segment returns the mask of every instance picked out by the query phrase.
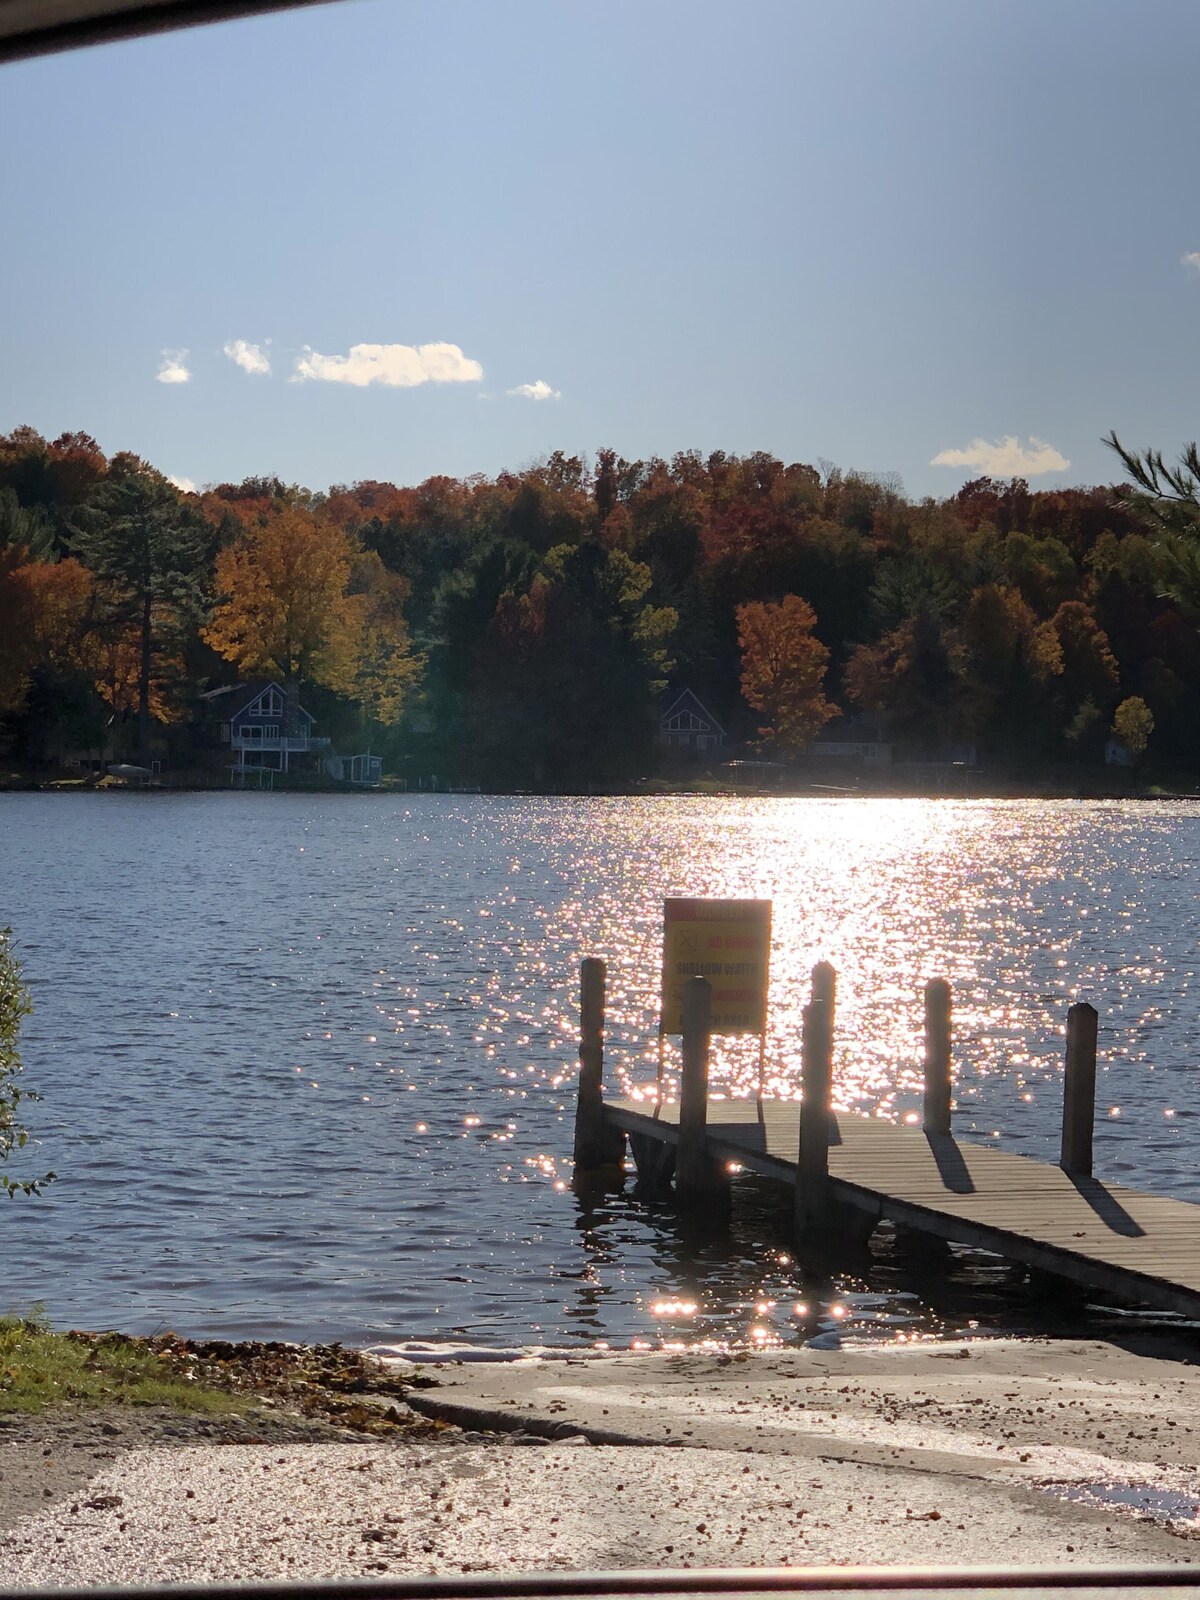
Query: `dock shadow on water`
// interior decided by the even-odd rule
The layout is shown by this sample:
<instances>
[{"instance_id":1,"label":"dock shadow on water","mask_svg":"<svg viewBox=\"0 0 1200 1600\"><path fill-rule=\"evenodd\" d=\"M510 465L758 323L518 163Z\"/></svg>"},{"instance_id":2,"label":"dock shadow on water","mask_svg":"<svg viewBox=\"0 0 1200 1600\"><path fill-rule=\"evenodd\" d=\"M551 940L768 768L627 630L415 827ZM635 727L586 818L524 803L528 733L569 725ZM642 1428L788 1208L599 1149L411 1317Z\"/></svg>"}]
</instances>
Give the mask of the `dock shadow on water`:
<instances>
[{"instance_id":1,"label":"dock shadow on water","mask_svg":"<svg viewBox=\"0 0 1200 1600\"><path fill-rule=\"evenodd\" d=\"M1192 1325L1164 1314L1130 1311L1082 1296L1069 1284L1032 1277L1022 1267L985 1252L958 1246L929 1250L929 1241L882 1224L866 1244L853 1232L828 1237L820 1247L795 1242L790 1195L783 1187L750 1172L737 1175L733 1209L681 1213L669 1188L650 1195L629 1174L623 1187L588 1185L576 1192L575 1231L583 1261L560 1275L573 1282L574 1302L569 1314L576 1331L603 1346L609 1283L638 1239L652 1239L644 1267L646 1331L634 1348L710 1345L733 1350L782 1348L816 1342L825 1347L856 1340L916 1340L963 1335L1046 1336L1104 1338L1141 1328L1196 1333Z\"/></svg>"}]
</instances>

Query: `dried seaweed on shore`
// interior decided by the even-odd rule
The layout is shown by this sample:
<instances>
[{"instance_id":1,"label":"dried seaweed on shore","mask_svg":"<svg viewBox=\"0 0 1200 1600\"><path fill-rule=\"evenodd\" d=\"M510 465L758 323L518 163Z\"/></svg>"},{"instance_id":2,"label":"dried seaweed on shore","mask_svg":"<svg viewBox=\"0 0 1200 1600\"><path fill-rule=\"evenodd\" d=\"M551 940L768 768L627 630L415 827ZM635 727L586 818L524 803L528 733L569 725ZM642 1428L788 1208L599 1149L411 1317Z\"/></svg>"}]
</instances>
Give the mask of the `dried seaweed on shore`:
<instances>
[{"instance_id":1,"label":"dried seaweed on shore","mask_svg":"<svg viewBox=\"0 0 1200 1600\"><path fill-rule=\"evenodd\" d=\"M255 1404L293 1413L362 1434L429 1437L445 1430L445 1425L413 1413L405 1403L406 1393L414 1387L428 1387L437 1380L414 1375L397 1378L361 1352L336 1344L309 1346L277 1341L193 1340L170 1332L148 1337L135 1337L116 1332L96 1333L74 1330L62 1336L76 1346L85 1346L84 1367L103 1367L138 1356L151 1358L164 1380L200 1390L215 1390L252 1400ZM129 1404L145 1403L131 1390Z\"/></svg>"},{"instance_id":2,"label":"dried seaweed on shore","mask_svg":"<svg viewBox=\"0 0 1200 1600\"><path fill-rule=\"evenodd\" d=\"M134 1341L154 1353L175 1378L253 1398L257 1403L276 1406L367 1434L416 1433L426 1435L442 1428L411 1412L404 1404L405 1391L414 1386L412 1379L398 1380L359 1352L337 1344L309 1346L279 1341L193 1340L169 1333ZM94 1336L73 1333L72 1338L96 1338L102 1344L126 1338L118 1334Z\"/></svg>"}]
</instances>

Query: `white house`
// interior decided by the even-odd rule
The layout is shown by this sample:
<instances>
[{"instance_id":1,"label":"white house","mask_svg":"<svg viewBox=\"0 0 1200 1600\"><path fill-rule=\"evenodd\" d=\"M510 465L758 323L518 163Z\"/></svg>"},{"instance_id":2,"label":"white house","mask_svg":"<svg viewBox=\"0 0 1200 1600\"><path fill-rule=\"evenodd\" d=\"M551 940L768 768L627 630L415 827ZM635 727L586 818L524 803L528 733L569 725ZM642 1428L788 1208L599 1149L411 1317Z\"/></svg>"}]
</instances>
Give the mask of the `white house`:
<instances>
[{"instance_id":1,"label":"white house","mask_svg":"<svg viewBox=\"0 0 1200 1600\"><path fill-rule=\"evenodd\" d=\"M884 741L860 741L829 739L818 739L806 745L806 753L812 756L834 760L848 760L870 765L889 765L892 760L892 744Z\"/></svg>"},{"instance_id":2,"label":"white house","mask_svg":"<svg viewBox=\"0 0 1200 1600\"><path fill-rule=\"evenodd\" d=\"M881 737L881 730L876 718L856 717L837 717L823 729L817 738L806 745L804 754L814 758L876 766L891 765L893 758L893 743Z\"/></svg>"}]
</instances>

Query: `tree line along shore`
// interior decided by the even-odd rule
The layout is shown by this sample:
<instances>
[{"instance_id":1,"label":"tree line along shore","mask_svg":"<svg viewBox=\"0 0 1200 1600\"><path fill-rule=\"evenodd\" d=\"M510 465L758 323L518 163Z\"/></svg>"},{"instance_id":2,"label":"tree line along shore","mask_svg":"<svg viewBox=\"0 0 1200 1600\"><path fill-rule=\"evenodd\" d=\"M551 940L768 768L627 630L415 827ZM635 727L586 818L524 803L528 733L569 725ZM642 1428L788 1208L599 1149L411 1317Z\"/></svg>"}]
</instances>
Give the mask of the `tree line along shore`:
<instances>
[{"instance_id":1,"label":"tree line along shore","mask_svg":"<svg viewBox=\"0 0 1200 1600\"><path fill-rule=\"evenodd\" d=\"M229 761L211 708L215 691L273 681L333 744L380 753L385 771L404 782L555 792L711 781L793 786L789 763L826 751L853 768L867 750L888 752L864 777L868 789L946 788L945 772L979 772L956 786L970 792L1121 791L1108 759L1133 772L1147 759L1169 787L1188 788L1200 764L1194 705L1200 686L1200 462L1129 452L1114 437L1119 485L1034 490L1023 480L976 479L946 499L911 499L893 476L718 452L630 462L603 448L592 461L558 452L526 470L401 486L371 480L318 492L263 476L187 493L130 451L109 456L84 432L51 440L24 426L0 438L0 765L16 782L114 762L158 763L180 783L226 781ZM680 692L696 698L713 737L664 738L663 708Z\"/></svg>"}]
</instances>

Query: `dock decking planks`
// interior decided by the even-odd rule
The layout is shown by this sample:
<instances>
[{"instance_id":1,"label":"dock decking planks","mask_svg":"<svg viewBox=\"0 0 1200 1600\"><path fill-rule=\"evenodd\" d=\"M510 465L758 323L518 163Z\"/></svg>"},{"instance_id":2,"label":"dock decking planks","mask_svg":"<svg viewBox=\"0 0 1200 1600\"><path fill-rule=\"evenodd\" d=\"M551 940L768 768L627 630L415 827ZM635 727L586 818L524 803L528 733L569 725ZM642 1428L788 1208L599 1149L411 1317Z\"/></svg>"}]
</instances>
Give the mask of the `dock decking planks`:
<instances>
[{"instance_id":1,"label":"dock decking planks","mask_svg":"<svg viewBox=\"0 0 1200 1600\"><path fill-rule=\"evenodd\" d=\"M1200 1316L1200 1206L1064 1172L1060 1167L916 1128L843 1113L832 1113L829 1173L831 1198L872 1215L951 1241L973 1245L1116 1295L1191 1316ZM796 1181L800 1112L798 1102L709 1099L707 1107L708 1140L719 1155L790 1184ZM665 1102L656 1117L652 1102L606 1100L603 1114L610 1125L669 1144L677 1140L678 1104Z\"/></svg>"}]
</instances>

